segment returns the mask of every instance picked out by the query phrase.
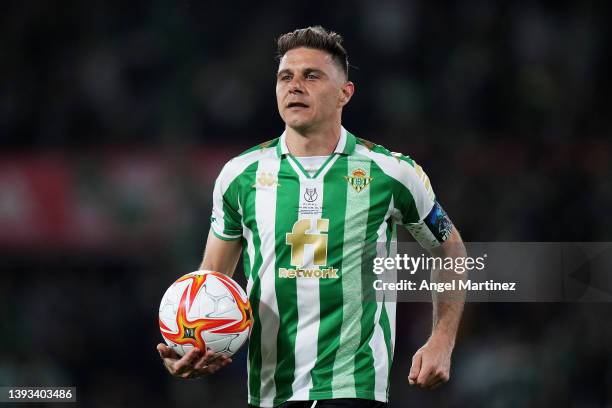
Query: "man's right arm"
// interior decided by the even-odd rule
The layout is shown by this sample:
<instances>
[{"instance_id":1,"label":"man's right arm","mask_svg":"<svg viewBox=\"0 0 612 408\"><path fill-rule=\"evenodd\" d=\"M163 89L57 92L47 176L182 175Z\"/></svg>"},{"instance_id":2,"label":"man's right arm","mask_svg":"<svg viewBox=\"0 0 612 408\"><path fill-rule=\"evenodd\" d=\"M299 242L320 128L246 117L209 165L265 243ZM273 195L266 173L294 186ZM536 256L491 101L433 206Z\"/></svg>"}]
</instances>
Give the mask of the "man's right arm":
<instances>
[{"instance_id":1,"label":"man's right arm","mask_svg":"<svg viewBox=\"0 0 612 408\"><path fill-rule=\"evenodd\" d=\"M232 276L240 256L242 239L242 222L239 210L239 183L233 182L240 173L229 161L224 167L215 182L213 193L213 202L211 219L211 226L200 270L211 270ZM167 370L173 375L184 378L193 378L211 374L231 362L231 359L221 355L216 357L211 350L201 350L194 348L181 358L169 347L162 343L158 343L157 349Z\"/></svg>"}]
</instances>

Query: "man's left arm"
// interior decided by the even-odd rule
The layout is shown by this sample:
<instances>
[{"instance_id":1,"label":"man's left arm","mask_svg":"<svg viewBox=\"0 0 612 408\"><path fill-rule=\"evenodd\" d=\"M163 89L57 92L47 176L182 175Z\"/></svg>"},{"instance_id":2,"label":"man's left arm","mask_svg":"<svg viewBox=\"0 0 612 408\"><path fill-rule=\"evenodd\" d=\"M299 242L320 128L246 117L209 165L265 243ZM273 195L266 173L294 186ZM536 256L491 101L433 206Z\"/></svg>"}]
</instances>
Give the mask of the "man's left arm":
<instances>
[{"instance_id":1,"label":"man's left arm","mask_svg":"<svg viewBox=\"0 0 612 408\"><path fill-rule=\"evenodd\" d=\"M433 291L433 325L432 332L428 340L414 355L408 380L410 384L429 389L434 389L448 381L450 377L450 371L451 357L465 301L465 290L460 290L457 285L455 290L441 292ZM448 258L461 258L466 256L466 250L458 231L453 227L447 239L441 246L429 250L432 257ZM458 273L451 269L431 270L431 281L439 283L457 281L465 278L466 272Z\"/></svg>"}]
</instances>

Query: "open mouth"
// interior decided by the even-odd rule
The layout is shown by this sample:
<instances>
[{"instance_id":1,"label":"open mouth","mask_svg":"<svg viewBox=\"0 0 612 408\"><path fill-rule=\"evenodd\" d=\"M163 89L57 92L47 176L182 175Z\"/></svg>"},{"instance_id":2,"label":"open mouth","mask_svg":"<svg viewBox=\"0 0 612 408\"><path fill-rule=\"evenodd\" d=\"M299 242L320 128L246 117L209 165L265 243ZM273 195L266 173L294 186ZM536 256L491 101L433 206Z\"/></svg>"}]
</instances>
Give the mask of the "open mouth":
<instances>
[{"instance_id":1,"label":"open mouth","mask_svg":"<svg viewBox=\"0 0 612 408\"><path fill-rule=\"evenodd\" d=\"M292 102L287 105L288 108L300 107L302 108L306 108L309 106L305 104L300 102Z\"/></svg>"}]
</instances>

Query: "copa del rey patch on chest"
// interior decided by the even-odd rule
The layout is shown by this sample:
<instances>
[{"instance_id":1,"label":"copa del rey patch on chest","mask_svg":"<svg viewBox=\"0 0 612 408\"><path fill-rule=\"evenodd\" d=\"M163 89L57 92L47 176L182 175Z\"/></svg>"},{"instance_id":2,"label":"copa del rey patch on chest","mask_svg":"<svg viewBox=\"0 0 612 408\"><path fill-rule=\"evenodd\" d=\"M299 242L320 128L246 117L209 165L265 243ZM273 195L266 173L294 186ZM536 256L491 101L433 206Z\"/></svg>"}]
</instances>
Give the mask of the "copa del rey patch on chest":
<instances>
[{"instance_id":1,"label":"copa del rey patch on chest","mask_svg":"<svg viewBox=\"0 0 612 408\"><path fill-rule=\"evenodd\" d=\"M358 193L365 189L372 181L373 177L367 175L366 171L360 168L353 170L350 176L344 176L345 179L354 190Z\"/></svg>"}]
</instances>

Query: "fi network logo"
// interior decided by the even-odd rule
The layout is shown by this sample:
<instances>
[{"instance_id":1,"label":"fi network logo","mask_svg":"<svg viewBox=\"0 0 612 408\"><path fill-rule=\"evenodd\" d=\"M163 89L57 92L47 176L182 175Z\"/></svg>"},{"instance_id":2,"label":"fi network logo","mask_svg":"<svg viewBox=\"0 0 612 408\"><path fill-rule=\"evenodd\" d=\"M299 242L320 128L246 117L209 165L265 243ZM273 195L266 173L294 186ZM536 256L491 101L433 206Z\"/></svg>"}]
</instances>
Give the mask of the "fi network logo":
<instances>
[{"instance_id":1,"label":"fi network logo","mask_svg":"<svg viewBox=\"0 0 612 408\"><path fill-rule=\"evenodd\" d=\"M286 234L286 244L291 246L291 263L296 269L279 268L279 277L284 278L338 278L337 274L338 270L333 268L319 269L301 269L305 263L305 249L306 245L312 246L314 255L312 264L316 267L327 265L328 238L329 219L316 219L316 231L312 232L307 232L311 227L312 220L307 218L296 221L292 228L292 232Z\"/></svg>"}]
</instances>

